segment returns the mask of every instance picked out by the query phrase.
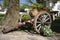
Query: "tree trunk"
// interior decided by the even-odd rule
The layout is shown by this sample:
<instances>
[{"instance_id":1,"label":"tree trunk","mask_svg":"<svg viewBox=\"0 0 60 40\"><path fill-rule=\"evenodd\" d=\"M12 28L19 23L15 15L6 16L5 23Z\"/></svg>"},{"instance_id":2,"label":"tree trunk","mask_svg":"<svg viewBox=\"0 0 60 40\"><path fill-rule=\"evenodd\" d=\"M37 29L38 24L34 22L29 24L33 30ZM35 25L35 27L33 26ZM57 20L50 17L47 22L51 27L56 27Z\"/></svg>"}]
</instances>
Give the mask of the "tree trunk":
<instances>
[{"instance_id":1,"label":"tree trunk","mask_svg":"<svg viewBox=\"0 0 60 40\"><path fill-rule=\"evenodd\" d=\"M9 4L8 9L5 16L4 17L2 21L2 29L7 28L7 29L9 28L13 29L11 28L14 24L18 23L19 15L20 8L19 1L20 0L10 0Z\"/></svg>"}]
</instances>

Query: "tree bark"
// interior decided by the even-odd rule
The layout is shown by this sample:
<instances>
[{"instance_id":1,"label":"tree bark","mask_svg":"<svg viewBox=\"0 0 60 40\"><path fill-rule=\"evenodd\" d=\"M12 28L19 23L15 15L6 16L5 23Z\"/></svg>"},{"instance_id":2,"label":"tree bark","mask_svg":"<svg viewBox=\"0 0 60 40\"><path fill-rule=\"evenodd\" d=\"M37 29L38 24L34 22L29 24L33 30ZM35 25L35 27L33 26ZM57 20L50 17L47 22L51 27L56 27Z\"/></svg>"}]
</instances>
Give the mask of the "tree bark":
<instances>
[{"instance_id":1,"label":"tree bark","mask_svg":"<svg viewBox=\"0 0 60 40\"><path fill-rule=\"evenodd\" d=\"M4 28L8 28L6 29L11 28L11 26L16 25L14 24L18 23L19 15L20 7L19 0L10 0L8 8L6 13L3 19L1 25L2 23L2 31Z\"/></svg>"}]
</instances>

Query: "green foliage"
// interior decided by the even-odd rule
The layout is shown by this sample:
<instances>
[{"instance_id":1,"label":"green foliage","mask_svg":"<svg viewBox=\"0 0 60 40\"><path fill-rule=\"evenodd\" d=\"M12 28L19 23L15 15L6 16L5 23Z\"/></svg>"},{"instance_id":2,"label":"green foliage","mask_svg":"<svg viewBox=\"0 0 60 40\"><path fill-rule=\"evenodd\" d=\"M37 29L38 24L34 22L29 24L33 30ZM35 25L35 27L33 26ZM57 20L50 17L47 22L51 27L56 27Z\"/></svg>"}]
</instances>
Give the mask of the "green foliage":
<instances>
[{"instance_id":1,"label":"green foliage","mask_svg":"<svg viewBox=\"0 0 60 40\"><path fill-rule=\"evenodd\" d=\"M45 5L41 3L34 3L33 2L32 7L35 8L41 9L45 7Z\"/></svg>"},{"instance_id":2,"label":"green foliage","mask_svg":"<svg viewBox=\"0 0 60 40\"><path fill-rule=\"evenodd\" d=\"M52 9L52 7L50 6L46 7L49 9Z\"/></svg>"},{"instance_id":3,"label":"green foliage","mask_svg":"<svg viewBox=\"0 0 60 40\"><path fill-rule=\"evenodd\" d=\"M0 17L3 17L4 15L5 14L0 14Z\"/></svg>"},{"instance_id":4,"label":"green foliage","mask_svg":"<svg viewBox=\"0 0 60 40\"><path fill-rule=\"evenodd\" d=\"M0 20L5 16L2 14L0 14Z\"/></svg>"},{"instance_id":5,"label":"green foliage","mask_svg":"<svg viewBox=\"0 0 60 40\"><path fill-rule=\"evenodd\" d=\"M57 19L60 20L60 16L58 16Z\"/></svg>"},{"instance_id":6,"label":"green foliage","mask_svg":"<svg viewBox=\"0 0 60 40\"><path fill-rule=\"evenodd\" d=\"M24 4L20 7L23 9L28 8L28 6Z\"/></svg>"},{"instance_id":7,"label":"green foliage","mask_svg":"<svg viewBox=\"0 0 60 40\"><path fill-rule=\"evenodd\" d=\"M8 7L9 3L9 0L3 0L3 7L4 9Z\"/></svg>"},{"instance_id":8,"label":"green foliage","mask_svg":"<svg viewBox=\"0 0 60 40\"><path fill-rule=\"evenodd\" d=\"M0 21L2 18L3 17L0 17Z\"/></svg>"},{"instance_id":9,"label":"green foliage","mask_svg":"<svg viewBox=\"0 0 60 40\"><path fill-rule=\"evenodd\" d=\"M52 36L53 34L52 30L47 26L42 26L41 28L41 32L43 32L43 35L48 36Z\"/></svg>"},{"instance_id":10,"label":"green foliage","mask_svg":"<svg viewBox=\"0 0 60 40\"><path fill-rule=\"evenodd\" d=\"M55 3L60 0L50 0L54 3Z\"/></svg>"},{"instance_id":11,"label":"green foliage","mask_svg":"<svg viewBox=\"0 0 60 40\"><path fill-rule=\"evenodd\" d=\"M28 14L24 14L26 15L23 15L21 20L24 21L31 19L31 16Z\"/></svg>"}]
</instances>

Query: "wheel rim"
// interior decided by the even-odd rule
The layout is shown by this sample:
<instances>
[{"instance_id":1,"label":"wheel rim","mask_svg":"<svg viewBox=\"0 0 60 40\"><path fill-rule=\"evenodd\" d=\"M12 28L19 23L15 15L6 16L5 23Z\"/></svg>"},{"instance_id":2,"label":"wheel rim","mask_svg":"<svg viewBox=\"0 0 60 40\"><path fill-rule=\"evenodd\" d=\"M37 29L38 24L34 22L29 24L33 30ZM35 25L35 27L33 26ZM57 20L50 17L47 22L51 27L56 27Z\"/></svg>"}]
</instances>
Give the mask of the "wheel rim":
<instances>
[{"instance_id":1,"label":"wheel rim","mask_svg":"<svg viewBox=\"0 0 60 40\"><path fill-rule=\"evenodd\" d=\"M39 15L38 15L36 19L35 20L35 25L37 32L41 33L40 32L40 28L43 26L49 26L50 28L51 24L52 20L51 22L51 15L50 17L49 13L44 13Z\"/></svg>"}]
</instances>

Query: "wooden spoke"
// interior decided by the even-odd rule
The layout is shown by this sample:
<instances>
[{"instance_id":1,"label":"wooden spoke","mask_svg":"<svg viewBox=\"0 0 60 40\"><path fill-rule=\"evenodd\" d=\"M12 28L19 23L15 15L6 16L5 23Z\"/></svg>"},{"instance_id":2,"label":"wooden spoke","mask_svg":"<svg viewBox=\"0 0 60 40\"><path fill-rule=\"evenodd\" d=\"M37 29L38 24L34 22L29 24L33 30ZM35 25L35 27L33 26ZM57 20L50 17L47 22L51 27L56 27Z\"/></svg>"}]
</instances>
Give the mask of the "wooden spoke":
<instances>
[{"instance_id":1,"label":"wooden spoke","mask_svg":"<svg viewBox=\"0 0 60 40\"><path fill-rule=\"evenodd\" d=\"M45 22L49 20L49 18L48 18L43 21L44 22Z\"/></svg>"},{"instance_id":2,"label":"wooden spoke","mask_svg":"<svg viewBox=\"0 0 60 40\"><path fill-rule=\"evenodd\" d=\"M40 23L42 22L38 22L36 23Z\"/></svg>"},{"instance_id":3,"label":"wooden spoke","mask_svg":"<svg viewBox=\"0 0 60 40\"><path fill-rule=\"evenodd\" d=\"M45 22L45 24L51 24L51 22Z\"/></svg>"},{"instance_id":4,"label":"wooden spoke","mask_svg":"<svg viewBox=\"0 0 60 40\"><path fill-rule=\"evenodd\" d=\"M38 24L37 27L38 27L42 24Z\"/></svg>"}]
</instances>

